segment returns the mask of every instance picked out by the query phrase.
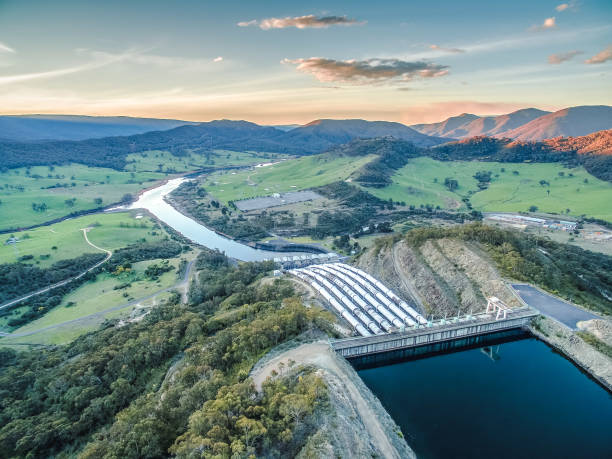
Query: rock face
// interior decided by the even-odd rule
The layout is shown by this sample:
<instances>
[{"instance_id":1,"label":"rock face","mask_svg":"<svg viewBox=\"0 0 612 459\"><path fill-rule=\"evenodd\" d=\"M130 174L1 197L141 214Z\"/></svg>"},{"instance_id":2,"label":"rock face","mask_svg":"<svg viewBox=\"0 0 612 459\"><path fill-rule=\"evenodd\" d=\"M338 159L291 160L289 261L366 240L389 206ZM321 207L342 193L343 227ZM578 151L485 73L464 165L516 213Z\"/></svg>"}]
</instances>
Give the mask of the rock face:
<instances>
[{"instance_id":1,"label":"rock face","mask_svg":"<svg viewBox=\"0 0 612 459\"><path fill-rule=\"evenodd\" d=\"M519 302L506 285L486 253L477 246L453 239L442 239L435 241L427 241L421 247L415 248L402 241L386 245L379 249L371 249L359 258L358 266L384 282L406 299L413 303L427 316L443 317L485 310L487 297L496 296L510 306L520 306Z\"/></svg>"}]
</instances>

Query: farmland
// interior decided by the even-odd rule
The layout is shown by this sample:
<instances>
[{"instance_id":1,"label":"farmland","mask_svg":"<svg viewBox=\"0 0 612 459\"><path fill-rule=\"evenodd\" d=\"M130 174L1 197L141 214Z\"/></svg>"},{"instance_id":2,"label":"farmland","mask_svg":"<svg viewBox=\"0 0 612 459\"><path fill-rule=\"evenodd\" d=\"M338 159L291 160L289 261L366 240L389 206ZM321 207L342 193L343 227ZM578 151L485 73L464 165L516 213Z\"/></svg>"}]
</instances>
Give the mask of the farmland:
<instances>
[{"instance_id":1,"label":"farmland","mask_svg":"<svg viewBox=\"0 0 612 459\"><path fill-rule=\"evenodd\" d=\"M373 155L361 157L333 157L323 154L294 159L263 167L237 172L221 172L210 175L203 184L204 188L216 198L224 202L268 195L279 192L293 191L320 186L340 180L346 180L354 172L362 166L373 159Z\"/></svg>"},{"instance_id":2,"label":"farmland","mask_svg":"<svg viewBox=\"0 0 612 459\"><path fill-rule=\"evenodd\" d=\"M150 279L145 276L145 269L151 265L160 263L164 260L151 260L135 263L130 271L119 274L105 273L98 274L95 280L82 285L63 298L62 303L40 318L11 332L18 334L39 330L46 327L54 327L65 322L78 319L126 304L135 299L148 296L158 291L171 286L177 282L177 270L179 259L170 259L170 263L175 269L160 275L158 279ZM97 317L63 326L48 329L36 334L13 338L1 338L0 343L18 343L23 342L41 344L62 344L68 342L87 331L95 328L106 318L125 316L136 306L132 306L102 314ZM153 304L160 299L150 299L147 304Z\"/></svg>"},{"instance_id":3,"label":"farmland","mask_svg":"<svg viewBox=\"0 0 612 459\"><path fill-rule=\"evenodd\" d=\"M71 213L105 206L121 200L125 194L133 194L142 189L152 186L153 182L165 178L165 174L153 172L124 172L111 169L76 165L22 168L0 172L0 230L35 225L65 216Z\"/></svg>"},{"instance_id":4,"label":"farmland","mask_svg":"<svg viewBox=\"0 0 612 459\"><path fill-rule=\"evenodd\" d=\"M206 154L198 153L191 153L185 156L176 156L167 151L162 151L157 150L140 153L129 154L126 159L128 163L125 169L132 172L186 172L206 168L215 168L233 165L250 165L286 157L288 156L272 153L248 152L238 152L222 150L215 150Z\"/></svg>"},{"instance_id":5,"label":"farmland","mask_svg":"<svg viewBox=\"0 0 612 459\"><path fill-rule=\"evenodd\" d=\"M612 188L611 184L600 180L587 173L582 167L568 169L557 163L511 163L464 161L441 162L429 158L419 157L412 160L392 177L393 183L385 188L366 188L367 191L383 199L391 199L415 206L429 205L452 209L465 209L462 198L468 197L474 209L485 211L504 211L509 212L528 211L531 206L536 206L539 211L554 213L565 213L570 209L569 215L585 215L612 220L612 211L608 201ZM481 171L491 172L490 182L486 190L480 190L475 175ZM457 188L452 192L445 184L446 177L457 181Z\"/></svg>"},{"instance_id":6,"label":"farmland","mask_svg":"<svg viewBox=\"0 0 612 459\"><path fill-rule=\"evenodd\" d=\"M137 212L130 212L108 213L84 216L63 221L55 224L26 231L13 233L20 242L9 245L4 243L11 235L7 234L1 239L0 250L0 264L17 262L21 257L31 258L26 262L36 264L42 268L47 267L60 260L71 259L86 253L93 253L98 252L86 243L83 236L82 228L92 227L88 234L90 241L98 246L112 251L144 239L151 242L165 238L165 234L150 217L136 218Z\"/></svg>"}]
</instances>

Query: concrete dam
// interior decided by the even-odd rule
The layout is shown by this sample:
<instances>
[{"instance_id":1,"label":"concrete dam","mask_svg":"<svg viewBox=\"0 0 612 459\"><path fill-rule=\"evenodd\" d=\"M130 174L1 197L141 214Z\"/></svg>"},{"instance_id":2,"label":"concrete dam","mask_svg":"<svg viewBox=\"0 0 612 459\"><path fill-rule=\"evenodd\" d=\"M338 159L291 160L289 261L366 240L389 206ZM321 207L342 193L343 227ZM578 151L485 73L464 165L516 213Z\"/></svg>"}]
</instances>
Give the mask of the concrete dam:
<instances>
[{"instance_id":1,"label":"concrete dam","mask_svg":"<svg viewBox=\"0 0 612 459\"><path fill-rule=\"evenodd\" d=\"M361 336L330 341L332 348L341 355L347 358L429 345L521 328L539 313L528 307L510 308L495 297L488 298L486 311L476 314L434 321L429 321L385 285L364 271L343 263L328 263L290 270L289 273L304 281L317 291L336 312L340 316Z\"/></svg>"}]
</instances>

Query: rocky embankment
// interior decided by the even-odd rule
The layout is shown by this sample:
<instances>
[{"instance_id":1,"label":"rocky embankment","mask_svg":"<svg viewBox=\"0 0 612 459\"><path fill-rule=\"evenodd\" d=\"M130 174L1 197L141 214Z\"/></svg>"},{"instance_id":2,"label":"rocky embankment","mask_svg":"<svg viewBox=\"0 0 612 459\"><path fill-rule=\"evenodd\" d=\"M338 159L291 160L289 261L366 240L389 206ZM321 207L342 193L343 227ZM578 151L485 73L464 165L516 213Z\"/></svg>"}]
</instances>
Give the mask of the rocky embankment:
<instances>
[{"instance_id":1,"label":"rocky embankment","mask_svg":"<svg viewBox=\"0 0 612 459\"><path fill-rule=\"evenodd\" d=\"M427 241L419 247L412 247L404 241L386 243L365 252L358 260L358 265L396 290L407 299L411 299L424 313L438 317L462 314L471 311L482 311L486 306L486 297L495 296L511 306L520 306L519 301L500 276L493 262L479 245L449 238L432 241ZM578 332L573 331L554 320L541 316L529 327L532 333L566 356L612 391L612 322L608 319L580 322Z\"/></svg>"},{"instance_id":2,"label":"rocky embankment","mask_svg":"<svg viewBox=\"0 0 612 459\"><path fill-rule=\"evenodd\" d=\"M435 241L428 241L418 248L409 246L404 240L368 250L358 260L358 266L380 279L406 298L411 300L428 316L442 317L481 311L486 308L486 297L495 296L511 306L520 306L519 302L505 284L491 260L478 246L454 239L442 239Z\"/></svg>"},{"instance_id":3,"label":"rocky embankment","mask_svg":"<svg viewBox=\"0 0 612 459\"><path fill-rule=\"evenodd\" d=\"M318 429L310 438L298 456L302 458L317 457L341 457L346 458L361 457L408 458L416 457L404 439L401 431L374 395L366 386L348 362L334 353L324 336L310 336L286 344L272 351L256 364L250 374L259 389L267 377L273 377L273 371L280 374L291 365L302 365L314 367L327 384L330 408L317 419Z\"/></svg>"},{"instance_id":4,"label":"rocky embankment","mask_svg":"<svg viewBox=\"0 0 612 459\"><path fill-rule=\"evenodd\" d=\"M533 322L530 330L534 335L559 351L596 379L612 393L612 358L586 341L580 334L573 331L552 319L541 316ZM595 319L578 323L579 329L592 335L605 345L612 350L612 322L606 319L602 320Z\"/></svg>"}]
</instances>

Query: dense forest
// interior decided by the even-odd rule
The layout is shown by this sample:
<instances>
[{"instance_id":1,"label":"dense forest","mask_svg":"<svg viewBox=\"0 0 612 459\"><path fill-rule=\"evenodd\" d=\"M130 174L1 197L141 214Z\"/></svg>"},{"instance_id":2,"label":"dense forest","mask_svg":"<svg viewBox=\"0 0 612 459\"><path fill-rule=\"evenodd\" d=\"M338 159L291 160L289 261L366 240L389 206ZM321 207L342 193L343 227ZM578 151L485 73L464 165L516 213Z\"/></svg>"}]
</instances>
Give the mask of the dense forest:
<instances>
[{"instance_id":1,"label":"dense forest","mask_svg":"<svg viewBox=\"0 0 612 459\"><path fill-rule=\"evenodd\" d=\"M414 229L406 233L405 238L410 244L419 246L429 239L458 238L483 244L504 276L520 281L529 282L544 288L550 292L592 309L610 314L612 310L612 257L604 254L585 250L573 245L563 244L511 230L505 230L479 223L474 223L450 228L434 227Z\"/></svg>"},{"instance_id":2,"label":"dense forest","mask_svg":"<svg viewBox=\"0 0 612 459\"><path fill-rule=\"evenodd\" d=\"M152 311L140 322L118 327L113 321L66 346L18 352L8 349L0 349L0 448L3 456L43 457L80 454L84 457L164 457L171 453L179 457L221 457L259 455L270 457L286 457L300 450L313 430L316 412L327 409L325 383L308 368L298 367L289 368L264 385L261 392L256 391L248 376L251 366L270 348L312 328L331 332L332 315L316 308L307 308L291 296L292 288L288 282L280 280L262 285L256 281L271 269L270 263L232 265L222 254L205 250L197 259L198 281L192 288L189 305L180 304L178 295Z\"/></svg>"}]
</instances>

